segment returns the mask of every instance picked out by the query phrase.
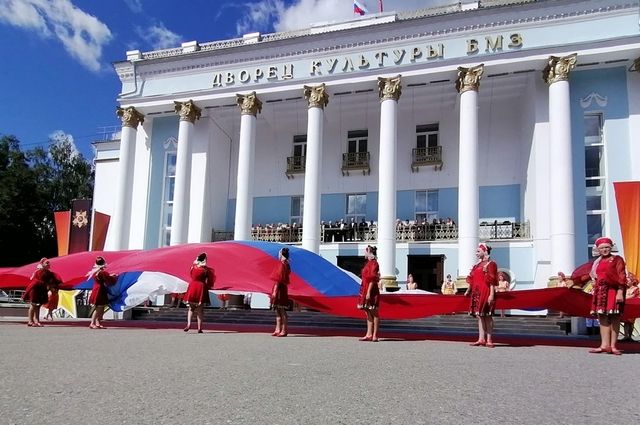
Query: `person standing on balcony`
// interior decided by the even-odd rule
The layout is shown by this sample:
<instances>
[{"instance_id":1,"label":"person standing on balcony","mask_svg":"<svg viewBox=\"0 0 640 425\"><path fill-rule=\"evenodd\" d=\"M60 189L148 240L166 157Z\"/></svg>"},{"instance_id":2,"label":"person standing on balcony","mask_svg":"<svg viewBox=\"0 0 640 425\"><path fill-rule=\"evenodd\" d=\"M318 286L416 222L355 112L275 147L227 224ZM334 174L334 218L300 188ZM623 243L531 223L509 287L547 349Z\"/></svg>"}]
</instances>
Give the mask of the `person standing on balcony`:
<instances>
[{"instance_id":1,"label":"person standing on balcony","mask_svg":"<svg viewBox=\"0 0 640 425\"><path fill-rule=\"evenodd\" d=\"M497 264L490 257L491 247L484 243L480 243L476 251L476 256L479 260L473 267L466 280L469 286L465 293L465 296L471 296L469 314L478 319L479 338L472 346L485 346L493 349L494 345L492 338L493 326L493 317L495 306L495 289L498 283L497 268Z\"/></svg>"},{"instance_id":2,"label":"person standing on balcony","mask_svg":"<svg viewBox=\"0 0 640 425\"><path fill-rule=\"evenodd\" d=\"M43 304L47 303L48 300L47 287L53 285L57 287L62 281L58 275L50 270L50 261L46 258L42 258L38 264L22 297L24 301L30 303L28 314L28 326L33 327L42 327L40 320L40 309Z\"/></svg>"},{"instance_id":3,"label":"person standing on balcony","mask_svg":"<svg viewBox=\"0 0 640 425\"><path fill-rule=\"evenodd\" d=\"M271 308L276 312L276 325L272 336L277 337L286 337L288 334L288 322L287 309L289 308L288 287L290 280L290 274L291 272L289 260L289 248L283 247L279 252L279 258L280 262L276 266L272 272L270 277L274 282L270 299Z\"/></svg>"},{"instance_id":4,"label":"person standing on balcony","mask_svg":"<svg viewBox=\"0 0 640 425\"><path fill-rule=\"evenodd\" d=\"M374 246L368 246L365 250L365 257L367 261L362 270L361 275L362 280L361 284L358 308L365 311L367 316L367 331L365 336L359 339L361 341L378 342L379 314L380 291L379 286L380 275L379 266L377 259L377 248Z\"/></svg>"},{"instance_id":5,"label":"person standing on balcony","mask_svg":"<svg viewBox=\"0 0 640 425\"><path fill-rule=\"evenodd\" d=\"M192 318L194 314L196 315L198 333L204 333L202 328L204 312L203 312L204 306L210 304L209 290L213 289L216 278L214 268L207 266L207 254L203 252L197 256L191 267L190 272L191 281L190 281L186 292L184 296L183 301L188 305L187 320L187 326L182 330L186 332L190 331Z\"/></svg>"},{"instance_id":6,"label":"person standing on balcony","mask_svg":"<svg viewBox=\"0 0 640 425\"><path fill-rule=\"evenodd\" d=\"M108 273L106 270L107 264L104 258L99 255L96 259L94 266L87 274L88 278L93 278L94 282L89 299L89 304L94 305L94 310L91 317L91 321L89 327L91 329L106 329L106 327L102 325L105 308L108 303L108 291L107 287L114 284L117 280L117 275Z\"/></svg>"}]
</instances>

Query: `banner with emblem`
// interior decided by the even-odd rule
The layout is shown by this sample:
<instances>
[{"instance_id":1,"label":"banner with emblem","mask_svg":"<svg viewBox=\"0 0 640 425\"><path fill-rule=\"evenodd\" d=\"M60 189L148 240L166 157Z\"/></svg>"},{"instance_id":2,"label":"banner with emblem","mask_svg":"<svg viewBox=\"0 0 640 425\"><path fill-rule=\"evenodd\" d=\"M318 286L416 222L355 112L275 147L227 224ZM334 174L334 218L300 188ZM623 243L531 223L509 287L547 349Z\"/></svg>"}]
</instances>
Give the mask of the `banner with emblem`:
<instances>
[{"instance_id":1,"label":"banner with emblem","mask_svg":"<svg viewBox=\"0 0 640 425\"><path fill-rule=\"evenodd\" d=\"M80 199L72 201L70 234L69 241L69 254L89 250L90 233L91 223L91 217L92 199Z\"/></svg>"}]
</instances>

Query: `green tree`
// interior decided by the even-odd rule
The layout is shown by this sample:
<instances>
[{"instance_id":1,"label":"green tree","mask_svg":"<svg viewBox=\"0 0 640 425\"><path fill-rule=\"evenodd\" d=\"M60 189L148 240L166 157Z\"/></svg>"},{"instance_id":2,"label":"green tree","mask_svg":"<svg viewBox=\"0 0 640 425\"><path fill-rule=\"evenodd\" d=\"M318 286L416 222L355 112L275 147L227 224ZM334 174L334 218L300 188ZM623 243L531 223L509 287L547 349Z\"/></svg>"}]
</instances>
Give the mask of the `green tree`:
<instances>
[{"instance_id":1,"label":"green tree","mask_svg":"<svg viewBox=\"0 0 640 425\"><path fill-rule=\"evenodd\" d=\"M91 198L93 190L93 171L91 166L76 149L71 136L58 132L52 136L48 150L41 147L25 152L20 149L20 142L13 136L0 136L0 266L14 266L36 261L43 256L51 257L57 255L57 248L54 224L53 211L70 210L72 199Z\"/></svg>"}]
</instances>

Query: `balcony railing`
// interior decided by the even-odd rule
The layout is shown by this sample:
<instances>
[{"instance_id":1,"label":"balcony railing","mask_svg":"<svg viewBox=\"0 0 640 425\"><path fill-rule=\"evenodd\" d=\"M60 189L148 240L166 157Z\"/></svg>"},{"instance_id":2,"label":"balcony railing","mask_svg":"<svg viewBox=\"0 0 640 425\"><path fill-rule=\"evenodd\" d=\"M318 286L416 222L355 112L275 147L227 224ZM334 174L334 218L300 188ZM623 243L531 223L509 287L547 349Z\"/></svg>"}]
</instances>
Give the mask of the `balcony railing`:
<instances>
[{"instance_id":1,"label":"balcony railing","mask_svg":"<svg viewBox=\"0 0 640 425\"><path fill-rule=\"evenodd\" d=\"M350 152L348 153L343 153L342 166L342 172L343 176L348 175L350 171L362 170L363 174L370 174L370 152Z\"/></svg>"},{"instance_id":2,"label":"balcony railing","mask_svg":"<svg viewBox=\"0 0 640 425\"><path fill-rule=\"evenodd\" d=\"M442 167L442 146L433 146L435 147L416 148L412 149L412 161L411 168L412 172L417 172L420 166L431 166Z\"/></svg>"},{"instance_id":3,"label":"balcony railing","mask_svg":"<svg viewBox=\"0 0 640 425\"><path fill-rule=\"evenodd\" d=\"M408 224L404 222L396 225L396 242L405 242L457 241L458 237L458 226L449 224ZM321 241L325 243L352 242L375 242L378 238L378 229L375 224L369 225L365 224L352 227L347 225L343 227L321 227ZM480 223L479 228L479 240L498 240L531 239L529 221L521 223L505 221L501 223ZM252 240L288 243L300 243L302 239L302 226L284 227L257 227L252 229L251 236ZM212 231L212 241L233 240L233 232L226 232Z\"/></svg>"},{"instance_id":4,"label":"balcony railing","mask_svg":"<svg viewBox=\"0 0 640 425\"><path fill-rule=\"evenodd\" d=\"M288 178L293 178L295 174L300 174L305 172L306 156L292 156L287 158L287 168L285 174Z\"/></svg>"},{"instance_id":5,"label":"balcony railing","mask_svg":"<svg viewBox=\"0 0 640 425\"><path fill-rule=\"evenodd\" d=\"M298 243L302 242L302 227L290 227L270 228L268 227L264 228L253 228L251 234L252 240L273 242L290 243Z\"/></svg>"}]
</instances>

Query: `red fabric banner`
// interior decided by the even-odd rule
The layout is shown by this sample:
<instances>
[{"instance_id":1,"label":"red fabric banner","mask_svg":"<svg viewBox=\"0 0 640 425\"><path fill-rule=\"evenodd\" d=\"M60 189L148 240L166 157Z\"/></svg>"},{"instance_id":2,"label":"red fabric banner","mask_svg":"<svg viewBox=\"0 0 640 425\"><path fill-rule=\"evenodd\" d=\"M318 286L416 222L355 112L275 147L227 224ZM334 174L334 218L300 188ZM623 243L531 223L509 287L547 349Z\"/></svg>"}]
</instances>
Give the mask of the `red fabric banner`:
<instances>
[{"instance_id":1,"label":"red fabric banner","mask_svg":"<svg viewBox=\"0 0 640 425\"><path fill-rule=\"evenodd\" d=\"M622 244L624 248L624 257L626 262L627 270L637 276L639 271L640 261L640 182L614 182L616 201L622 236Z\"/></svg>"},{"instance_id":2,"label":"red fabric banner","mask_svg":"<svg viewBox=\"0 0 640 425\"><path fill-rule=\"evenodd\" d=\"M94 216L92 236L92 244L91 251L103 251L106 239L108 228L110 221L110 216L106 214L95 211Z\"/></svg>"},{"instance_id":3,"label":"red fabric banner","mask_svg":"<svg viewBox=\"0 0 640 425\"><path fill-rule=\"evenodd\" d=\"M54 218L57 242L58 250L58 256L66 256L69 252L69 243L70 225L70 221L71 211L58 211L54 213Z\"/></svg>"}]
</instances>

